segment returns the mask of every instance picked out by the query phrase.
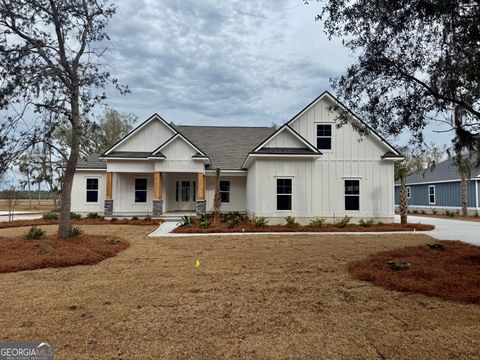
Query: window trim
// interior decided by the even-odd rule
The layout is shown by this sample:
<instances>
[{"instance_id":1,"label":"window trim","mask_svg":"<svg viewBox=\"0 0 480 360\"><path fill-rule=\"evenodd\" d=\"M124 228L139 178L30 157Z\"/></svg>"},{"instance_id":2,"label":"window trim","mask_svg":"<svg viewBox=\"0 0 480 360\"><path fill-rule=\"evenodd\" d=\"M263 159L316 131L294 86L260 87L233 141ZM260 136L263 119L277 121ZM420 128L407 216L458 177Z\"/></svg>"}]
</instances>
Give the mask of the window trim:
<instances>
[{"instance_id":1,"label":"window trim","mask_svg":"<svg viewBox=\"0 0 480 360\"><path fill-rule=\"evenodd\" d=\"M316 122L315 124L314 122L315 130L314 128L315 140L315 148L320 151L325 152L329 152L333 151L334 144L333 139L333 127L334 123L324 122ZM321 125L328 125L330 126L331 134L330 136L318 136L318 126ZM318 138L330 138L330 148L328 149L322 149L318 148Z\"/></svg>"},{"instance_id":2,"label":"window trim","mask_svg":"<svg viewBox=\"0 0 480 360\"><path fill-rule=\"evenodd\" d=\"M432 205L436 204L436 186L434 185L428 185L428 196L429 204ZM430 189L433 189L433 194L430 193ZM431 196L433 196L433 203L431 200Z\"/></svg>"},{"instance_id":3,"label":"window trim","mask_svg":"<svg viewBox=\"0 0 480 360\"><path fill-rule=\"evenodd\" d=\"M343 179L344 199L344 211L349 212L359 212L361 208L360 195L361 197L361 182L359 178L345 178ZM347 196L354 197L352 196L358 197L358 209L356 210L347 210L345 204L346 206L345 201ZM358 181L358 194L347 194L346 191L346 181Z\"/></svg>"},{"instance_id":4,"label":"window trim","mask_svg":"<svg viewBox=\"0 0 480 360\"><path fill-rule=\"evenodd\" d=\"M100 178L98 177L85 177L85 204L98 204L99 202L99 194L100 182ZM87 187L87 182L90 178L91 179L97 180L97 189L95 190L88 190ZM97 201L88 201L88 195L87 195L89 191L96 191L97 193Z\"/></svg>"},{"instance_id":5,"label":"window trim","mask_svg":"<svg viewBox=\"0 0 480 360\"><path fill-rule=\"evenodd\" d=\"M411 188L410 186L406 186L406 191L407 199L410 199L411 197Z\"/></svg>"},{"instance_id":6,"label":"window trim","mask_svg":"<svg viewBox=\"0 0 480 360\"><path fill-rule=\"evenodd\" d=\"M276 194L276 211L285 212L289 212L293 211L293 177L285 177L279 176L281 177L276 177L275 186ZM291 190L290 194L284 193L279 194L278 191L278 180L290 180L291 184ZM279 209L278 206L278 196L290 196L290 209Z\"/></svg>"},{"instance_id":7,"label":"window trim","mask_svg":"<svg viewBox=\"0 0 480 360\"><path fill-rule=\"evenodd\" d=\"M133 199L135 204L144 204L148 203L148 178L146 177L135 177L134 182L134 199ZM136 184L137 180L145 180L146 184L146 189L144 190L137 190L136 188ZM136 201L136 192L139 191L145 192L145 201Z\"/></svg>"},{"instance_id":8,"label":"window trim","mask_svg":"<svg viewBox=\"0 0 480 360\"><path fill-rule=\"evenodd\" d=\"M221 197L222 195L222 193L228 194L228 201L220 201L227 204L231 202L231 180L227 179L222 179L224 180L219 180L220 194ZM228 184L228 191L222 191L221 188L221 182L227 182Z\"/></svg>"}]
</instances>

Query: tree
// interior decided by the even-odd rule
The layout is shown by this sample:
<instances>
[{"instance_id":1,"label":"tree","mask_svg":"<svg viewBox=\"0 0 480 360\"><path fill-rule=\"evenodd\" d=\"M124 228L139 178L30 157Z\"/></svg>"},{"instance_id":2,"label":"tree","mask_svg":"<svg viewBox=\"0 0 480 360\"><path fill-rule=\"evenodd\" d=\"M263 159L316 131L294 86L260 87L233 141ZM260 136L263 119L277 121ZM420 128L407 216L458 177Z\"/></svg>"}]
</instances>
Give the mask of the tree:
<instances>
[{"instance_id":1,"label":"tree","mask_svg":"<svg viewBox=\"0 0 480 360\"><path fill-rule=\"evenodd\" d=\"M395 178L400 180L400 202L399 207L401 220L401 224L403 225L407 224L408 208L408 200L406 190L406 181L408 174L409 176L408 167L403 160L402 163L396 164L395 171Z\"/></svg>"},{"instance_id":2,"label":"tree","mask_svg":"<svg viewBox=\"0 0 480 360\"><path fill-rule=\"evenodd\" d=\"M215 225L219 225L221 220L220 211L221 213L221 203L220 182L220 175L221 171L218 167L215 171L215 182L214 203L213 202L214 209L214 213L213 224Z\"/></svg>"},{"instance_id":3,"label":"tree","mask_svg":"<svg viewBox=\"0 0 480 360\"><path fill-rule=\"evenodd\" d=\"M35 124L33 120L29 121L31 135L34 140L39 132L47 140L59 125L67 118L71 131L70 151L65 163L65 169L62 186L58 236L62 240L68 237L70 222L71 189L83 135L82 120L87 118L93 107L105 99L105 95L101 91L110 80L110 74L103 70L99 60L106 50L108 38L105 29L115 10L114 3L108 0L0 0L0 77L2 81L0 85L0 110L10 110L18 115L8 117L7 122L11 126L21 120L27 122L32 113L43 115L42 124ZM114 83L120 91L125 90L113 79ZM19 105L22 110L16 112Z\"/></svg>"},{"instance_id":4,"label":"tree","mask_svg":"<svg viewBox=\"0 0 480 360\"><path fill-rule=\"evenodd\" d=\"M83 138L80 144L80 155L83 157L93 154L101 154L111 147L131 131L135 122L139 119L137 116L131 113L121 113L114 109L109 108L103 113L96 122L85 122ZM71 147L71 129L65 121L62 125L57 128L53 134L53 141L58 151L64 158L68 157L69 150Z\"/></svg>"},{"instance_id":5,"label":"tree","mask_svg":"<svg viewBox=\"0 0 480 360\"><path fill-rule=\"evenodd\" d=\"M435 121L445 121L441 118L457 108L465 112L460 122L452 124L445 120L452 132L457 131L457 140L475 147L477 154L480 148L480 29L477 22L480 17L480 3L468 0L448 1L402 0L396 1L322 0L322 9L316 20L323 21L325 31L330 38L336 36L341 37L344 46L359 56L343 75L332 81L332 85L341 99L373 127L384 133L396 135L407 129L413 134L412 143L423 145L423 128Z\"/></svg>"}]
</instances>

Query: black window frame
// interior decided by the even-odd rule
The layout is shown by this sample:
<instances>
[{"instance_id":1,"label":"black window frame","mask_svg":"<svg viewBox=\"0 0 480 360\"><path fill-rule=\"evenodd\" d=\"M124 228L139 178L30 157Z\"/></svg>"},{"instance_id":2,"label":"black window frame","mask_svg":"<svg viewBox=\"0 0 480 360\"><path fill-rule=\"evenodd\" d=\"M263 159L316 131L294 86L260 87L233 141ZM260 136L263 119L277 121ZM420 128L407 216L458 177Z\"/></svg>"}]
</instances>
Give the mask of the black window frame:
<instances>
[{"instance_id":1,"label":"black window frame","mask_svg":"<svg viewBox=\"0 0 480 360\"><path fill-rule=\"evenodd\" d=\"M146 178L135 178L134 189L134 199L135 203L146 203L148 199L147 192L148 194L148 179ZM144 186L138 186L143 182L144 182Z\"/></svg>"},{"instance_id":2,"label":"black window frame","mask_svg":"<svg viewBox=\"0 0 480 360\"><path fill-rule=\"evenodd\" d=\"M89 203L98 203L99 182L99 178L86 178L86 202ZM95 200L89 199L89 195L93 196L94 193Z\"/></svg>"},{"instance_id":3,"label":"black window frame","mask_svg":"<svg viewBox=\"0 0 480 360\"><path fill-rule=\"evenodd\" d=\"M219 182L221 201L223 203L230 203L230 197L231 185L231 181L229 180L220 180ZM222 187L222 183L224 186L225 184L227 185L226 189L223 185Z\"/></svg>"},{"instance_id":4,"label":"black window frame","mask_svg":"<svg viewBox=\"0 0 480 360\"><path fill-rule=\"evenodd\" d=\"M293 178L276 178L276 207L277 211L292 211L293 189Z\"/></svg>"},{"instance_id":5,"label":"black window frame","mask_svg":"<svg viewBox=\"0 0 480 360\"><path fill-rule=\"evenodd\" d=\"M316 148L320 150L332 150L333 146L333 131L332 124L316 124ZM329 146L321 145L321 142L328 143ZM320 130L318 130L322 127L324 129Z\"/></svg>"},{"instance_id":6,"label":"black window frame","mask_svg":"<svg viewBox=\"0 0 480 360\"><path fill-rule=\"evenodd\" d=\"M344 179L344 199L345 211L360 211L360 179Z\"/></svg>"}]
</instances>

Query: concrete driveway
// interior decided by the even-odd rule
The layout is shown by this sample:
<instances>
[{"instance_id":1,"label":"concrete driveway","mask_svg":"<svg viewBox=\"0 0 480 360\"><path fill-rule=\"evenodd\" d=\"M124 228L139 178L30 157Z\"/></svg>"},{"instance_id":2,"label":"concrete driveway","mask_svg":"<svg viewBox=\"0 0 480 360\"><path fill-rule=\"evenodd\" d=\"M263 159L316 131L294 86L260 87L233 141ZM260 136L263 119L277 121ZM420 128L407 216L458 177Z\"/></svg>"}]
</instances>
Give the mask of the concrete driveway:
<instances>
[{"instance_id":1,"label":"concrete driveway","mask_svg":"<svg viewBox=\"0 0 480 360\"><path fill-rule=\"evenodd\" d=\"M480 222L449 219L414 216L408 216L408 221L412 223L420 223L431 224L435 226L435 230L427 232L425 233L440 240L459 240L480 246ZM400 217L396 214L395 219L396 222L400 222Z\"/></svg>"},{"instance_id":2,"label":"concrete driveway","mask_svg":"<svg viewBox=\"0 0 480 360\"><path fill-rule=\"evenodd\" d=\"M42 213L35 212L19 211L14 211L14 214L13 219L16 220L27 220L38 219L42 217ZM0 211L0 222L5 222L9 221L8 211Z\"/></svg>"}]
</instances>

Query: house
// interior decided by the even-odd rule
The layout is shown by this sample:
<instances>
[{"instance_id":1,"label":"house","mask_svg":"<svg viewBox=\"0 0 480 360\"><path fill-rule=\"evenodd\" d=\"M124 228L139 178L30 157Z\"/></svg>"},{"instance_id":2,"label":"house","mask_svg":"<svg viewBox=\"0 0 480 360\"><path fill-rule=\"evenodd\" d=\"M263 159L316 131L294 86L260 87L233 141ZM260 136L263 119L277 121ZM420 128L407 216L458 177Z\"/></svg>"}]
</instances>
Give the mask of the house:
<instances>
[{"instance_id":1,"label":"house","mask_svg":"<svg viewBox=\"0 0 480 360\"><path fill-rule=\"evenodd\" d=\"M406 182L406 189L409 206L409 210L414 211L422 211L431 212L435 210L439 212L450 211L461 211L462 206L461 191L460 189L461 177L452 159L450 158L439 163L431 169L423 170L408 176ZM474 169L471 173L471 177L468 182L468 209L469 213L473 214L480 210L480 195L479 190L480 184L480 169ZM400 183L397 181L395 185L395 203L398 207L400 200Z\"/></svg>"},{"instance_id":2,"label":"house","mask_svg":"<svg viewBox=\"0 0 480 360\"><path fill-rule=\"evenodd\" d=\"M398 151L372 129L368 127L368 135L361 135L352 124L364 124L329 92L325 92L277 130L267 127L212 126L179 126L170 124L156 114L141 124L103 154L79 162L74 179L72 194L72 211L85 214L89 212L102 213L106 216L166 216L170 214L189 213L204 214L212 211L215 183L215 168L221 169L220 187L222 203L222 212L237 211L245 213L252 217L267 217L271 224L283 223L286 216L292 216L303 224L316 217L334 221L347 215L355 220L371 218L385 222L394 221L394 162L402 158ZM348 122L341 126L336 123L339 113L347 115Z\"/></svg>"}]
</instances>

